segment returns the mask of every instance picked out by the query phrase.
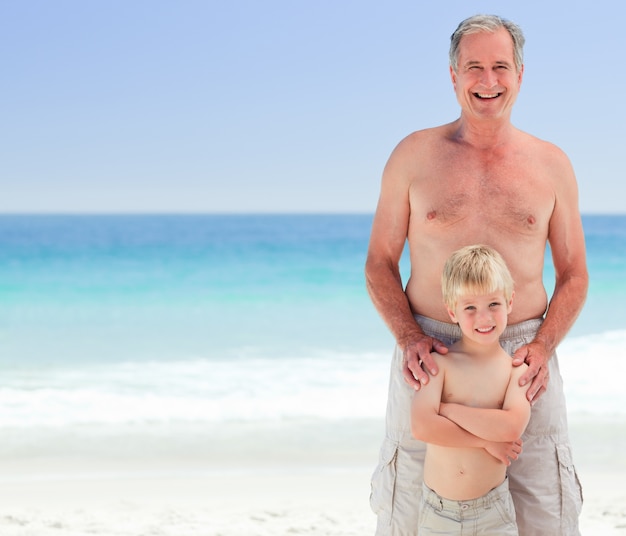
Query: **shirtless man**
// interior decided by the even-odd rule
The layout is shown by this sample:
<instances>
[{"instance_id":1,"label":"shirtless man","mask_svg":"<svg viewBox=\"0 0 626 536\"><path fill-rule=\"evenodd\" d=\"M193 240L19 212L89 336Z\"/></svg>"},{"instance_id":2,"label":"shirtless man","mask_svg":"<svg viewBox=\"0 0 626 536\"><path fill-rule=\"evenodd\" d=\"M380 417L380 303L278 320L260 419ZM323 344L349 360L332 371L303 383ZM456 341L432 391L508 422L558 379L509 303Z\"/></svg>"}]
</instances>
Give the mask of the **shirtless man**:
<instances>
[{"instance_id":1,"label":"shirtless man","mask_svg":"<svg viewBox=\"0 0 626 536\"><path fill-rule=\"evenodd\" d=\"M412 536L416 534L425 445L411 437L410 410L413 389L427 388L429 374L436 375L438 369L431 356L432 349L441 354L461 336L457 326L451 323L441 299L440 276L446 258L461 246L477 243L489 244L502 254L516 283L516 304L500 342L516 364L528 363L528 370L520 379L534 408L524 436L524 452L508 472L521 536L578 535L578 517L582 503L582 495L571 457L562 384L555 350L573 324L585 300L588 283L583 230L579 211L576 179L569 160L559 148L515 128L510 121L511 110L519 92L523 74L522 49L525 38L517 25L494 16L474 16L461 23L451 38L450 73L462 114L453 123L413 133L399 143L390 157L383 174L380 197L372 228L366 266L367 287L375 306L397 341L391 368L385 437L372 481L371 505L378 517L377 535ZM550 244L556 276L554 291L549 302L542 280L546 242ZM398 264L406 241L409 245L411 274L404 290Z\"/></svg>"}]
</instances>

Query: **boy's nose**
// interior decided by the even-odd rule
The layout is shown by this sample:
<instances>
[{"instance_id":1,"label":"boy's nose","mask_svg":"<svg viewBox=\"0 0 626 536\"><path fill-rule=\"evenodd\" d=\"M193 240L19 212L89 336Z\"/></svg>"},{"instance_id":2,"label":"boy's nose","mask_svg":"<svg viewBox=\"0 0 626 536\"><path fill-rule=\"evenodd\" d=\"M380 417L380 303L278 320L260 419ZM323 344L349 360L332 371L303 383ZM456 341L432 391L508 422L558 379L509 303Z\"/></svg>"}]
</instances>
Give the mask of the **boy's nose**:
<instances>
[{"instance_id":1,"label":"boy's nose","mask_svg":"<svg viewBox=\"0 0 626 536\"><path fill-rule=\"evenodd\" d=\"M478 316L478 317L480 321L489 321L493 318L492 317L491 311L487 310L483 310L482 312L481 310Z\"/></svg>"}]
</instances>

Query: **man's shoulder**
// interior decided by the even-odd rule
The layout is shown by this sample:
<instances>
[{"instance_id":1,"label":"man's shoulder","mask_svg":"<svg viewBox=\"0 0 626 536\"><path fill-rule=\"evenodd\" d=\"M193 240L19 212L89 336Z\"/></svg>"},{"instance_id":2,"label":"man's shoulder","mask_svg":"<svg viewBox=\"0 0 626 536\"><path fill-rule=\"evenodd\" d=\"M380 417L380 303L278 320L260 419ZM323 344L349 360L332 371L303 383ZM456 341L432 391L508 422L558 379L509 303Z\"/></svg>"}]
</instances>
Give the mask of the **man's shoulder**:
<instances>
[{"instance_id":1,"label":"man's shoulder","mask_svg":"<svg viewBox=\"0 0 626 536\"><path fill-rule=\"evenodd\" d=\"M402 141L417 142L421 142L436 139L443 139L449 137L455 123L444 124L425 128L414 131L407 135Z\"/></svg>"},{"instance_id":2,"label":"man's shoulder","mask_svg":"<svg viewBox=\"0 0 626 536\"><path fill-rule=\"evenodd\" d=\"M417 161L422 164L429 161L433 154L438 154L440 148L443 143L450 138L450 125L441 125L414 131L406 136L397 144L392 153L390 160L396 162L410 163L413 167Z\"/></svg>"},{"instance_id":3,"label":"man's shoulder","mask_svg":"<svg viewBox=\"0 0 626 536\"><path fill-rule=\"evenodd\" d=\"M521 146L526 147L537 157L567 159L567 155L565 153L560 147L553 143L524 131L517 129L517 141Z\"/></svg>"}]
</instances>

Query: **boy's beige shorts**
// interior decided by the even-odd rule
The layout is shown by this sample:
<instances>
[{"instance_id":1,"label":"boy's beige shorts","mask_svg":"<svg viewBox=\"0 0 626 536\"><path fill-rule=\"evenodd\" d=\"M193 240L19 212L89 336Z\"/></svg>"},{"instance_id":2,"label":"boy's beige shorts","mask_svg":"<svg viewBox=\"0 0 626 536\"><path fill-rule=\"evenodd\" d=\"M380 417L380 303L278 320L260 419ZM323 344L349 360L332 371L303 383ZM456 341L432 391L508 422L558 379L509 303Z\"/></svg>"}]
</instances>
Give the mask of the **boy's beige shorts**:
<instances>
[{"instance_id":1,"label":"boy's beige shorts","mask_svg":"<svg viewBox=\"0 0 626 536\"><path fill-rule=\"evenodd\" d=\"M512 463L508 471L509 485L515 507L520 536L579 536L578 520L582 506L582 490L573 463L569 440L564 392L556 354L550 358L548 388L533 407L529 424L523 436L523 450L521 456ZM425 444L412 438L410 427L410 409L413 390L404 380L402 373L402 351L396 347L392 359L386 419L386 436L381 447L378 465L372 477L370 502L372 509L377 516L376 536L416 536L423 476ZM518 348L532 341L541 324L541 318L509 326L501 338L502 347L511 355ZM449 345L460 337L458 326L423 317L415 317L425 333Z\"/></svg>"}]
</instances>

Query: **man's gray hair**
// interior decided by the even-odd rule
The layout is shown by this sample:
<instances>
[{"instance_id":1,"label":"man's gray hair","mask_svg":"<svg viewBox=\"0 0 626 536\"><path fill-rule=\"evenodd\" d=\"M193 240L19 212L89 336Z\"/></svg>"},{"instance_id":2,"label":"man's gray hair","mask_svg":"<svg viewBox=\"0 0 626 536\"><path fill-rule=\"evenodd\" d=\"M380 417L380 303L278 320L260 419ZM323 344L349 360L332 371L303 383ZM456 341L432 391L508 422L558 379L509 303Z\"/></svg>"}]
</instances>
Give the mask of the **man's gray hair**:
<instances>
[{"instance_id":1,"label":"man's gray hair","mask_svg":"<svg viewBox=\"0 0 626 536\"><path fill-rule=\"evenodd\" d=\"M518 25L508 20L495 15L475 15L464 20L459 25L451 37L450 52L449 50L450 66L457 73L459 48L461 38L465 35L481 32L494 32L501 28L505 28L511 36L514 47L514 55L516 67L518 72L521 70L523 63L523 48L525 40L522 30Z\"/></svg>"}]
</instances>

